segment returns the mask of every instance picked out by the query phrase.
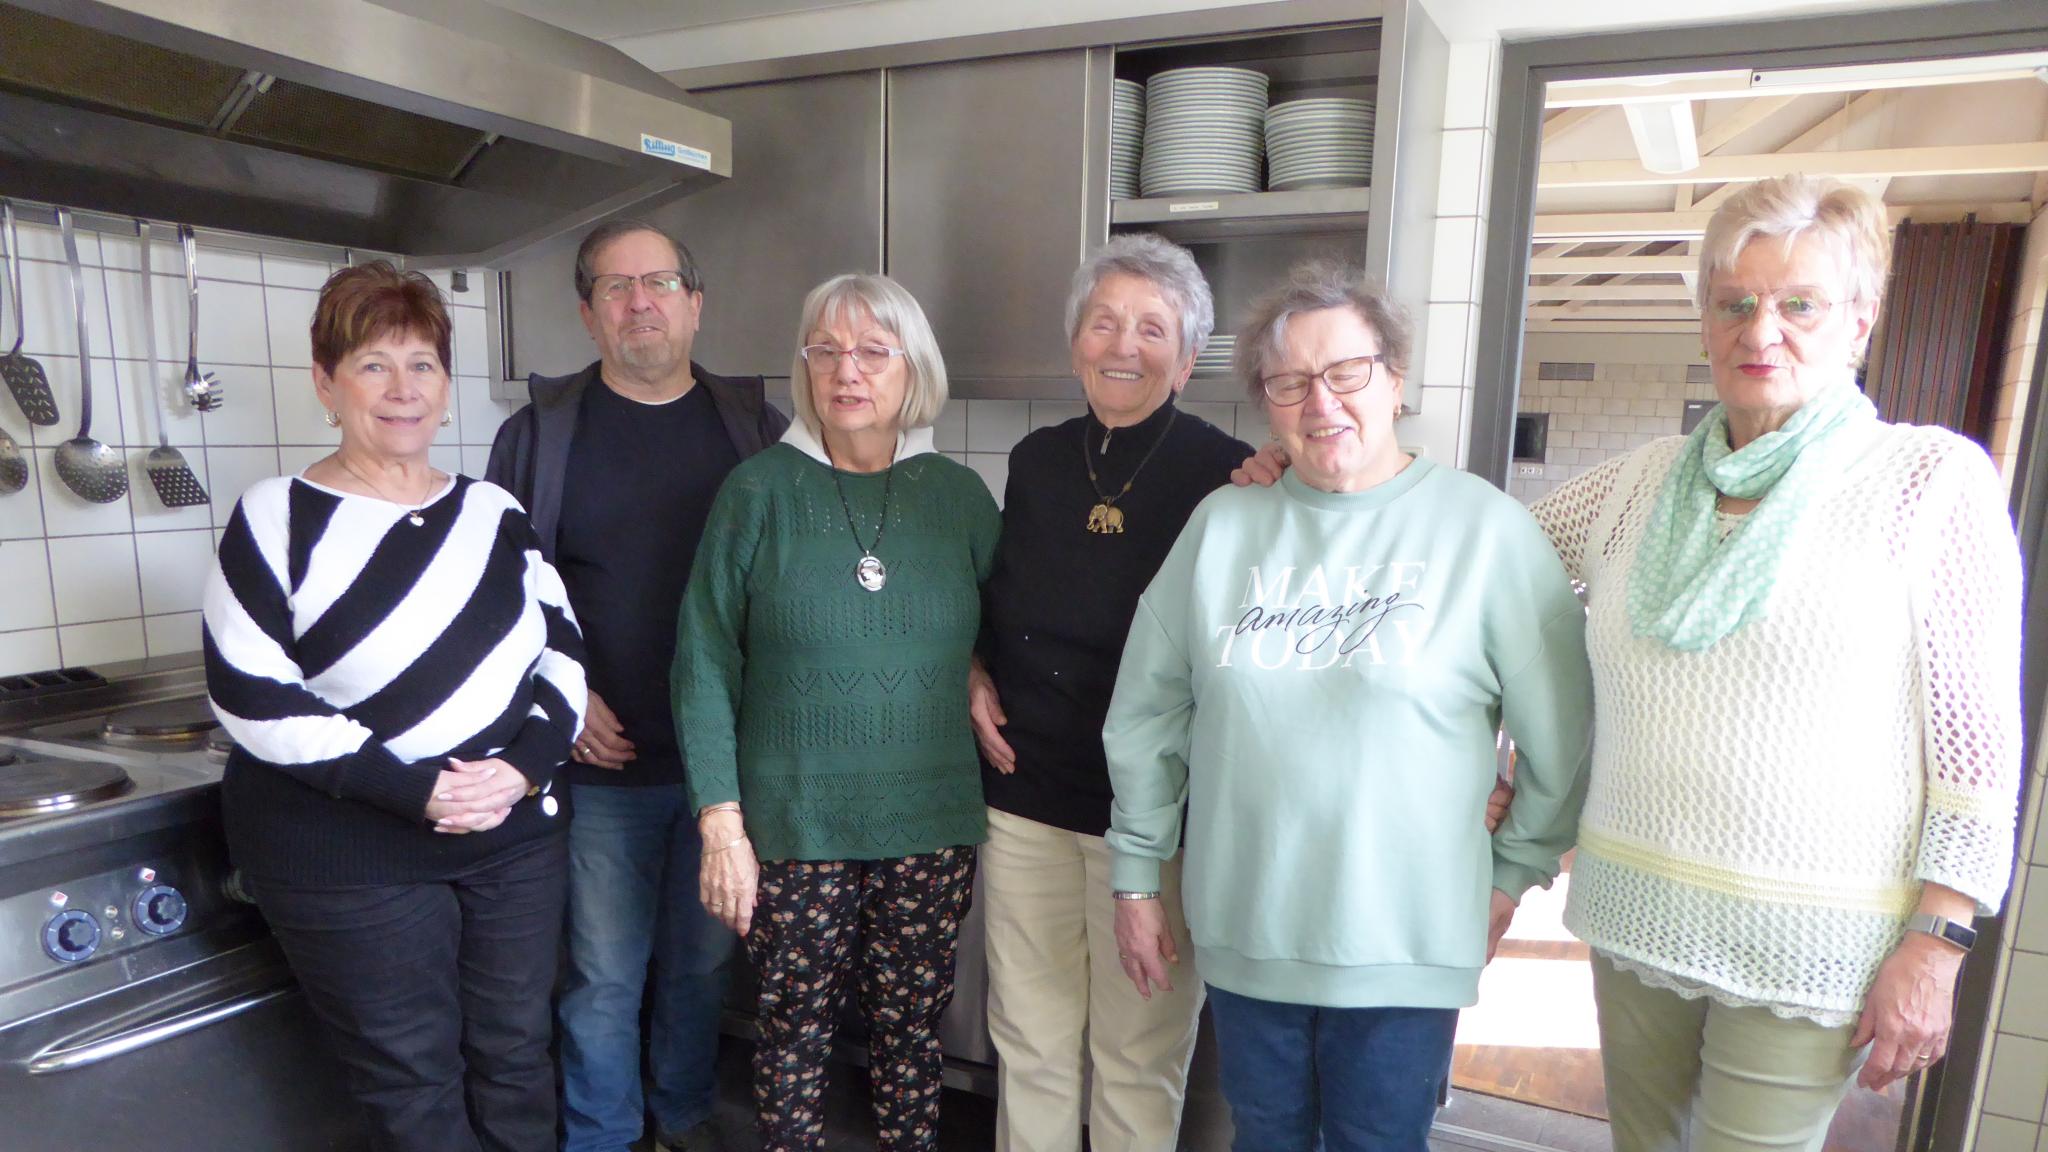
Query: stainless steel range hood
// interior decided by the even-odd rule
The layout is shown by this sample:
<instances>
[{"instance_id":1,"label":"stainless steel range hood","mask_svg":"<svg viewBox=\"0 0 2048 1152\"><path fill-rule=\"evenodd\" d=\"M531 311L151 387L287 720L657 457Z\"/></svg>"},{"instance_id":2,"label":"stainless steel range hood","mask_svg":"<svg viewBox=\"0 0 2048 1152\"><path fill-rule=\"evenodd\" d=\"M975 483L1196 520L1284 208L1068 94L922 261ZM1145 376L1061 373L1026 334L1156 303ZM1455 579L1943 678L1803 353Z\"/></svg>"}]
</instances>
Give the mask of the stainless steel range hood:
<instances>
[{"instance_id":1,"label":"stainless steel range hood","mask_svg":"<svg viewBox=\"0 0 2048 1152\"><path fill-rule=\"evenodd\" d=\"M612 48L478 0L0 0L0 194L87 209L406 255L422 265L487 264L621 210L646 210L731 175L729 122L683 104L683 91Z\"/></svg>"}]
</instances>

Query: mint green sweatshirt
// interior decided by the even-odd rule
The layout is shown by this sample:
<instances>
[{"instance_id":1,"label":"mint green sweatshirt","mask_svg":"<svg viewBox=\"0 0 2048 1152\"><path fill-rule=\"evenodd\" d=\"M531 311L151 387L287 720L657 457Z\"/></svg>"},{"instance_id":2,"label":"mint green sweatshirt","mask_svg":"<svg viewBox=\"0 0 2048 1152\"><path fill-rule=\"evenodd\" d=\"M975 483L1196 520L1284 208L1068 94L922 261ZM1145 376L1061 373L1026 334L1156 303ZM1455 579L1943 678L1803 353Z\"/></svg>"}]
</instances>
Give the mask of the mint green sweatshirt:
<instances>
[{"instance_id":1,"label":"mint green sweatshirt","mask_svg":"<svg viewBox=\"0 0 2048 1152\"><path fill-rule=\"evenodd\" d=\"M1362 493L1334 494L1311 489L1292 471L1274 488L1222 488L1199 506L1141 600L1126 646L1103 736L1115 795L1109 840L1114 888L1153 892L1187 822L1183 898L1198 971L1207 983L1260 1000L1334 1007L1461 1007L1474 1003L1485 953L1491 888L1515 896L1550 881L1575 836L1590 750L1592 697L1582 609L1554 552L1525 509L1481 479L1419 459L1389 481ZM1496 732L1503 723L1518 744L1517 794L1508 817L1489 842L1482 815L1496 776Z\"/></svg>"}]
</instances>

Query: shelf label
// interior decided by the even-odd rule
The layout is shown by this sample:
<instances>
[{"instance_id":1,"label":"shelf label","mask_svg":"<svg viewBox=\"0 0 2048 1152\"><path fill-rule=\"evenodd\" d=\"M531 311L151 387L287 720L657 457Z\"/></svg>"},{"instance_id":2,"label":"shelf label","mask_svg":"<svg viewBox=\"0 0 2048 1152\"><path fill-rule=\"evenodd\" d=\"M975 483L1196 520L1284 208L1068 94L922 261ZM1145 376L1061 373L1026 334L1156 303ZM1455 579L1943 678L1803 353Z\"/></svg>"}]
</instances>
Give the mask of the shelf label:
<instances>
[{"instance_id":1,"label":"shelf label","mask_svg":"<svg viewBox=\"0 0 2048 1152\"><path fill-rule=\"evenodd\" d=\"M640 150L644 154L702 169L710 169L711 155L706 151L659 137L643 133L640 137Z\"/></svg>"},{"instance_id":2,"label":"shelf label","mask_svg":"<svg viewBox=\"0 0 2048 1152\"><path fill-rule=\"evenodd\" d=\"M1212 212L1221 209L1220 201L1193 201L1172 203L1168 207L1169 212L1175 214L1193 212Z\"/></svg>"}]
</instances>

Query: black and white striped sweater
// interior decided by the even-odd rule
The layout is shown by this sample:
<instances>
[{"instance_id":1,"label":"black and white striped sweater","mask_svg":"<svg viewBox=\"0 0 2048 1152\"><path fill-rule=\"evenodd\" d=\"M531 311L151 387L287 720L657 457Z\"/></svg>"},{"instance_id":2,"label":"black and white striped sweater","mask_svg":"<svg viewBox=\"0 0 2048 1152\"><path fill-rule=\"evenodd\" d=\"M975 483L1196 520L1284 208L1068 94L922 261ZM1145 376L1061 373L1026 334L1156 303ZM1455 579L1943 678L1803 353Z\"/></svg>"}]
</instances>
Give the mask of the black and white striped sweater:
<instances>
[{"instance_id":1,"label":"black and white striped sweater","mask_svg":"<svg viewBox=\"0 0 2048 1152\"><path fill-rule=\"evenodd\" d=\"M557 768L566 760L587 702L580 636L559 577L542 558L526 513L503 488L459 476L418 511L339 491L294 476L261 481L241 496L221 544L204 604L206 673L214 711L238 744L223 781L224 816L235 863L258 877L305 884L399 883L449 875L506 846L566 827L565 798L549 791ZM510 762L544 793L521 801L497 829L463 835L435 834L423 815L436 777L451 757L470 761L495 756Z\"/></svg>"}]
</instances>

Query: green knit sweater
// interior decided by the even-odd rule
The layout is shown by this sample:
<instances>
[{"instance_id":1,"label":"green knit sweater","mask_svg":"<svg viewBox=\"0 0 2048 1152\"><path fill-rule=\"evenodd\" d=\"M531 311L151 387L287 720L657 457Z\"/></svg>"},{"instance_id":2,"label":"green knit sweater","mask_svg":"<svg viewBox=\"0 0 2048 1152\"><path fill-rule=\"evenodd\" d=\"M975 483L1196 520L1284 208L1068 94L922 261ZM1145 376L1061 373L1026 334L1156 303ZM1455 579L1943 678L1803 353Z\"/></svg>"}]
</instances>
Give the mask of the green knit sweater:
<instances>
[{"instance_id":1,"label":"green knit sweater","mask_svg":"<svg viewBox=\"0 0 2048 1152\"><path fill-rule=\"evenodd\" d=\"M761 859L882 859L980 843L985 837L985 816L965 685L980 618L980 584L988 577L1000 524L998 509L976 472L933 452L900 459L888 479L835 470L785 442L746 460L730 473L712 507L682 604L671 683L692 808L740 800L748 834ZM887 526L875 553L889 569L885 588L869 593L854 580L860 554L846 512L871 546L888 484Z\"/></svg>"}]
</instances>

